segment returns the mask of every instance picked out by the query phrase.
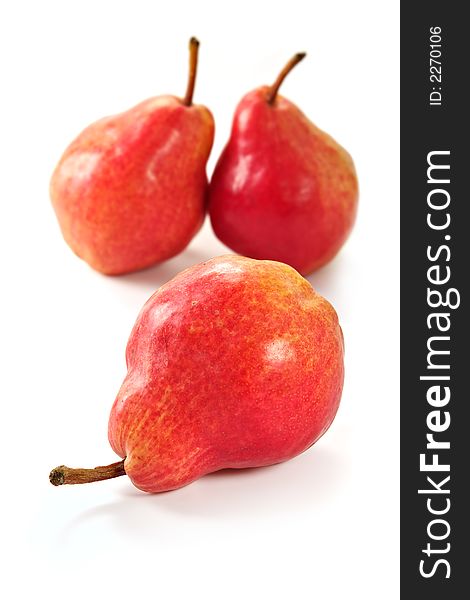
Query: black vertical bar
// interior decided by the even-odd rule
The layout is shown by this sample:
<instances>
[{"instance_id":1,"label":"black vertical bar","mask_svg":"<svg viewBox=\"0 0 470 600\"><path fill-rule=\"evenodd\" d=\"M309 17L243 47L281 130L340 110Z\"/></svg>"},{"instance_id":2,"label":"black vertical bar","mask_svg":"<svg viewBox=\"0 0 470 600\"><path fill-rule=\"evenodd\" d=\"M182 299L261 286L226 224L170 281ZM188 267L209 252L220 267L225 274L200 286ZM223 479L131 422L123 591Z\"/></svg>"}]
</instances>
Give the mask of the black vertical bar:
<instances>
[{"instance_id":1,"label":"black vertical bar","mask_svg":"<svg viewBox=\"0 0 470 600\"><path fill-rule=\"evenodd\" d=\"M470 596L467 580L470 575L468 540L468 508L470 501L466 492L470 442L469 391L470 359L467 303L470 272L470 195L466 184L470 166L470 108L465 94L468 87L470 30L464 15L466 3L429 0L425 3L401 3L401 344L401 598L450 600ZM433 461L437 461L436 471L426 470ZM437 166L427 173L431 163ZM450 379L427 379L446 376ZM450 353L433 354L436 350Z\"/></svg>"}]
</instances>

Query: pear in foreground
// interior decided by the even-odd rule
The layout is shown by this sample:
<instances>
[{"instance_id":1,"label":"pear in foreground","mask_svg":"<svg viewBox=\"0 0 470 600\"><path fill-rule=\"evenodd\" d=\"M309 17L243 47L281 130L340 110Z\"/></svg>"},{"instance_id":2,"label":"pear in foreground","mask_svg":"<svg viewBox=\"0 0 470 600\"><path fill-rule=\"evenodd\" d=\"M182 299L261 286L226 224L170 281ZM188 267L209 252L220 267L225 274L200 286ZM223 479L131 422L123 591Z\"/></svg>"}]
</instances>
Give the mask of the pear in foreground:
<instances>
[{"instance_id":1,"label":"pear in foreground","mask_svg":"<svg viewBox=\"0 0 470 600\"><path fill-rule=\"evenodd\" d=\"M115 275L142 269L174 256L184 249L200 228L205 217L208 187L206 164L213 143L214 131L213 117L207 107L192 104L197 62L198 42L193 37L190 41L190 72L187 91L184 99L171 96L161 96L148 99L126 112L99 120L84 130L66 150L52 176L50 188L52 202L64 237L74 252L96 270L106 274Z\"/></svg>"},{"instance_id":2,"label":"pear in foreground","mask_svg":"<svg viewBox=\"0 0 470 600\"><path fill-rule=\"evenodd\" d=\"M289 62L271 87L263 86L247 94L240 102L235 113L230 138L218 161L210 184L209 211L213 230L221 241L234 251L253 258L278 260L289 264L305 275L321 267L333 258L346 240L355 221L358 198L358 183L352 159L346 151L327 134L319 129L291 102L278 94L278 90L287 73L306 55L297 53Z\"/></svg>"},{"instance_id":3,"label":"pear in foreground","mask_svg":"<svg viewBox=\"0 0 470 600\"><path fill-rule=\"evenodd\" d=\"M126 355L128 372L112 408L109 423L109 442L122 460L112 465L89 470L58 467L50 473L52 484L83 483L127 474L135 486L146 492L161 492L182 487L211 472L227 468L259 467L285 461L304 451L323 435L334 419L340 400L343 383L343 338L335 309L292 268L284 264L230 255L213 259L185 270L159 289L147 302L140 313L129 340Z\"/></svg>"}]
</instances>

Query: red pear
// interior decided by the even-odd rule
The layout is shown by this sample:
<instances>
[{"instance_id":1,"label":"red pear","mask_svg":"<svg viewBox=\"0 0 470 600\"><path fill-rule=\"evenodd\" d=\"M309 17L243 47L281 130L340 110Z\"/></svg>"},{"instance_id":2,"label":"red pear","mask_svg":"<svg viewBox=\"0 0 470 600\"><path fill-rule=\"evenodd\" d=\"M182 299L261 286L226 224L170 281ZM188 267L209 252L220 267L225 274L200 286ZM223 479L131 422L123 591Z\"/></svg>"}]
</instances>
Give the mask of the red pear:
<instances>
[{"instance_id":1,"label":"red pear","mask_svg":"<svg viewBox=\"0 0 470 600\"><path fill-rule=\"evenodd\" d=\"M347 152L328 135L319 129L291 102L277 93L288 72L306 55L297 53L289 62L271 87L263 86L247 94L241 101L236 109L230 138L217 164L210 184L209 211L214 231L221 241L238 253L255 258L278 260L289 264L303 274L307 274L327 263L334 257L350 233L356 215L358 196L358 185L353 161Z\"/></svg>"},{"instance_id":2,"label":"red pear","mask_svg":"<svg viewBox=\"0 0 470 600\"><path fill-rule=\"evenodd\" d=\"M206 173L206 163L213 143L214 131L213 117L206 107L192 103L197 64L198 42L193 37L190 41L190 71L187 92L183 99L172 96L161 96L148 99L124 113L99 120L84 130L66 150L53 174L50 189L52 202L65 239L75 253L97 270L106 274L122 274L144 268L174 256L184 249L200 228L205 217L208 183Z\"/></svg>"},{"instance_id":3,"label":"red pear","mask_svg":"<svg viewBox=\"0 0 470 600\"><path fill-rule=\"evenodd\" d=\"M340 400L343 383L343 338L335 309L293 269L285 264L230 255L213 259L185 270L158 290L145 304L131 333L126 352L128 372L111 411L109 423L109 442L121 461L109 466L92 469L72 469L59 466L50 473L52 484L83 483L127 474L137 488L147 492L161 492L187 485L205 474L225 468L236 469L269 465L290 459L307 449L324 434L334 419Z\"/></svg>"}]
</instances>

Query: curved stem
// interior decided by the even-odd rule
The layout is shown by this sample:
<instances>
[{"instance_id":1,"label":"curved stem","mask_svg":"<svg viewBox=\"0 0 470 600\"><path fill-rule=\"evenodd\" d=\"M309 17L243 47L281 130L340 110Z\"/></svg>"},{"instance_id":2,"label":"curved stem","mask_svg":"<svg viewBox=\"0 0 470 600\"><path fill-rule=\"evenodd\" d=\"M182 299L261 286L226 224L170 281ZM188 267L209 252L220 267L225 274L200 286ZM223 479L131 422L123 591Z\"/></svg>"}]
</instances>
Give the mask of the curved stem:
<instances>
[{"instance_id":1,"label":"curved stem","mask_svg":"<svg viewBox=\"0 0 470 600\"><path fill-rule=\"evenodd\" d=\"M306 56L306 52L302 52L294 55L288 62L280 73L277 78L273 84L268 90L266 98L269 105L273 105L276 99L277 94L280 87L286 77L295 66Z\"/></svg>"},{"instance_id":2,"label":"curved stem","mask_svg":"<svg viewBox=\"0 0 470 600\"><path fill-rule=\"evenodd\" d=\"M196 78L198 57L199 41L194 37L192 37L189 42L190 59L189 60L189 71L188 82L186 92L183 100L183 104L187 106L191 106L195 85Z\"/></svg>"},{"instance_id":3,"label":"curved stem","mask_svg":"<svg viewBox=\"0 0 470 600\"><path fill-rule=\"evenodd\" d=\"M109 479L121 476L126 474L124 467L124 460L105 466L99 466L93 469L74 468L70 468L63 465L55 468L50 472L49 479L52 485L57 486L68 484L80 484Z\"/></svg>"}]
</instances>

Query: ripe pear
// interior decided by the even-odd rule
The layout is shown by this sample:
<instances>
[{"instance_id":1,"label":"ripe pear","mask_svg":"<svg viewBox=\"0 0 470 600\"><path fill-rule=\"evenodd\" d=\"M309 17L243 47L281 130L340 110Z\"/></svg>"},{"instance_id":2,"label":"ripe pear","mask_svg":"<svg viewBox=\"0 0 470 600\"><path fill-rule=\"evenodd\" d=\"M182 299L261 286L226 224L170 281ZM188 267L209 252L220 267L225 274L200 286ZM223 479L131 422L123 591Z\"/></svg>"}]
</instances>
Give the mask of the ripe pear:
<instances>
[{"instance_id":1,"label":"ripe pear","mask_svg":"<svg viewBox=\"0 0 470 600\"><path fill-rule=\"evenodd\" d=\"M163 492L184 486L212 471L264 466L285 461L304 451L324 434L334 419L340 400L343 383L343 337L335 310L301 275L285 264L230 255L216 258L187 269L159 289L145 304L138 317L129 339L126 354L128 372L112 408L109 423L109 440L113 449L122 460L111 465L92 469L72 469L62 466L51 471L50 480L54 485L89 482L127 474L136 487L146 492Z\"/></svg>"},{"instance_id":2,"label":"ripe pear","mask_svg":"<svg viewBox=\"0 0 470 600\"><path fill-rule=\"evenodd\" d=\"M206 165L212 146L214 134L214 120L206 106L192 104L197 65L198 41L193 37L190 41L190 70L187 91L183 99L167 95L147 99L126 112L99 120L84 130L66 150L53 174L50 187L51 198L64 238L74 252L96 270L106 274L115 275L139 270L174 256L184 249L200 228L205 217L208 183L206 173Z\"/></svg>"},{"instance_id":3,"label":"ripe pear","mask_svg":"<svg viewBox=\"0 0 470 600\"><path fill-rule=\"evenodd\" d=\"M350 156L334 139L314 125L296 105L278 94L279 87L288 73L306 55L300 52L289 61L273 85L260 87L249 93L241 100L235 112L230 138L217 163L210 183L209 210L212 226L218 238L235 252L258 259L270 259L288 263L305 276L332 259L348 237L356 217L358 197L358 184L354 165Z\"/></svg>"}]
</instances>

